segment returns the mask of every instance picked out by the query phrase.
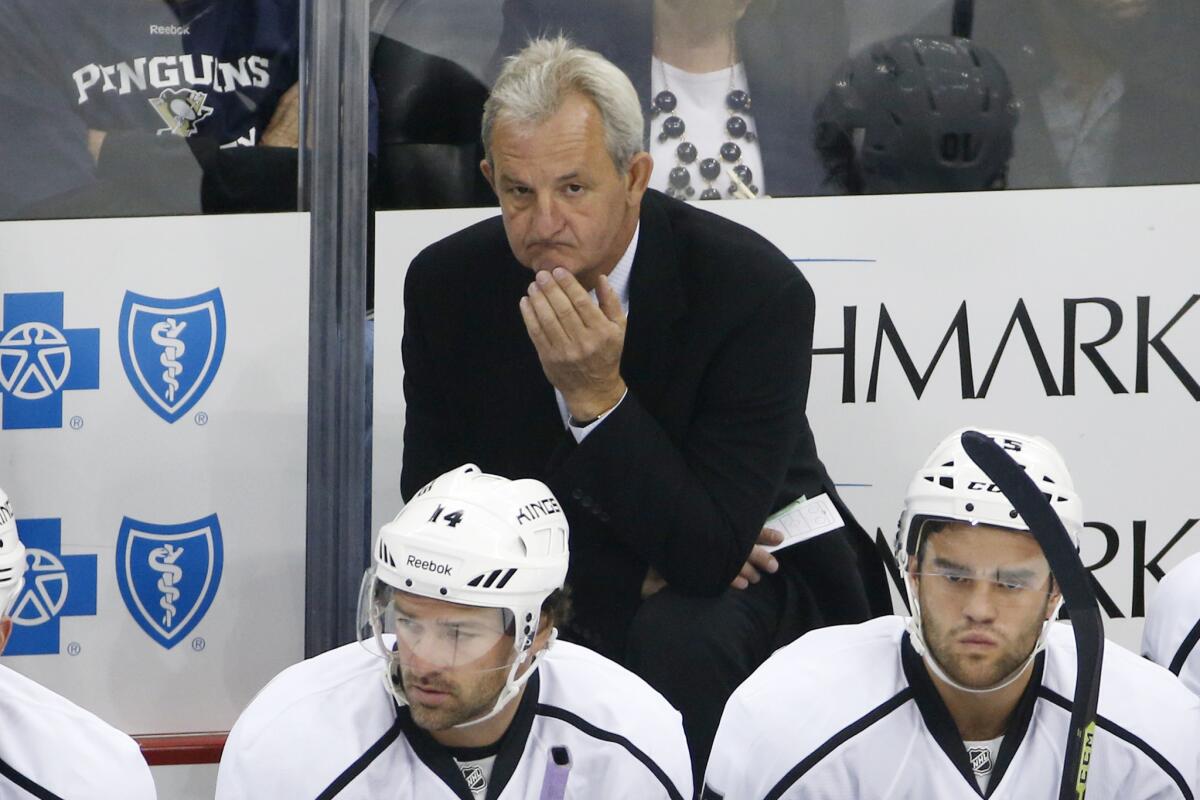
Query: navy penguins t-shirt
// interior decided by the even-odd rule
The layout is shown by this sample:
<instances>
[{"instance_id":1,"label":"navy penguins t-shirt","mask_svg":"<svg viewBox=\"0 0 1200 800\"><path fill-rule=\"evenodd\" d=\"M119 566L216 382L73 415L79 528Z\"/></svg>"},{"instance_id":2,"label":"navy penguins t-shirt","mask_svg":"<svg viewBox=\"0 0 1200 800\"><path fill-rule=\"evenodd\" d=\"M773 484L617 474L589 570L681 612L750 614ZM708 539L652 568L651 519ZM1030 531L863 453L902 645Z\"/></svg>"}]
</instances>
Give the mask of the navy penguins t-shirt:
<instances>
[{"instance_id":1,"label":"navy penguins t-shirt","mask_svg":"<svg viewBox=\"0 0 1200 800\"><path fill-rule=\"evenodd\" d=\"M4 0L0 5L0 219L40 200L88 185L96 179L96 168L87 146L89 129L109 133L105 148L128 132L180 138L207 137L223 148L257 145L281 97L298 79L298 0ZM144 169L154 169L151 153Z\"/></svg>"}]
</instances>

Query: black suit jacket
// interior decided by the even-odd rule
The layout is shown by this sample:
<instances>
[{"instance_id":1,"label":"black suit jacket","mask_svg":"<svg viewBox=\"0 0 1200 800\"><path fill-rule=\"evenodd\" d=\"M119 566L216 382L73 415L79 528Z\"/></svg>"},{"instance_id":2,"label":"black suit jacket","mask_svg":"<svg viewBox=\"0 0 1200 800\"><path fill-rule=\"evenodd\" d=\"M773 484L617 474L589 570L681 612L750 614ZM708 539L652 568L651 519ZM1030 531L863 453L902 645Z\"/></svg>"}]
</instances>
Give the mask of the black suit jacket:
<instances>
[{"instance_id":1,"label":"black suit jacket","mask_svg":"<svg viewBox=\"0 0 1200 800\"><path fill-rule=\"evenodd\" d=\"M630 285L630 312L620 371L630 390L621 404L579 445L567 431L517 307L533 275L511 255L500 217L483 221L428 247L413 260L405 284L404 383L407 406L402 482L406 499L434 477L467 461L506 477L538 477L549 484L563 505L570 523L571 566L568 579L574 589L576 622L570 632L602 652L620 658L647 568L653 566L676 590L699 595L720 595L740 569L767 515L798 496L836 492L819 458L805 415L814 309L813 293L801 273L771 243L742 226L650 191L644 199ZM811 622L848 622L865 617L863 589L849 537L831 533L785 551L788 568L802 569L823 610Z\"/></svg>"},{"instance_id":2,"label":"black suit jacket","mask_svg":"<svg viewBox=\"0 0 1200 800\"><path fill-rule=\"evenodd\" d=\"M818 194L825 175L814 146L813 112L848 50L848 37L842 0L780 0L768 4L760 1L751 4L736 28L737 43L746 71L766 178L766 189L773 197ZM531 37L564 33L580 44L600 53L627 73L646 109L651 103L651 57L653 49L653 0L606 0L592 3L579 0L504 0L504 27L493 68L493 77L498 71L500 59L519 51ZM658 135L661 122L648 117L648 135Z\"/></svg>"}]
</instances>

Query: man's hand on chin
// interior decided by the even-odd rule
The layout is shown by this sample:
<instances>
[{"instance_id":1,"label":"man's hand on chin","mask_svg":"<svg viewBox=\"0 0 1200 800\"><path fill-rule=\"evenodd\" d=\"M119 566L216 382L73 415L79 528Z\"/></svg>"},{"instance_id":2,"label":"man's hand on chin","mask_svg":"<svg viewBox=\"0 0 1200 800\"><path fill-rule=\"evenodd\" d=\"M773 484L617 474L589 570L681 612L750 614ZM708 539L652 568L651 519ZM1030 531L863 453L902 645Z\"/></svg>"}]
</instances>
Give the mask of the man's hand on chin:
<instances>
[{"instance_id":1,"label":"man's hand on chin","mask_svg":"<svg viewBox=\"0 0 1200 800\"><path fill-rule=\"evenodd\" d=\"M520 310L529 336L535 347L547 379L562 393L571 417L580 422L591 421L613 408L623 397L626 387L619 371L627 320L618 297L605 276L600 278L596 289L598 304L567 269L558 268L536 272L527 294L520 302Z\"/></svg>"}]
</instances>

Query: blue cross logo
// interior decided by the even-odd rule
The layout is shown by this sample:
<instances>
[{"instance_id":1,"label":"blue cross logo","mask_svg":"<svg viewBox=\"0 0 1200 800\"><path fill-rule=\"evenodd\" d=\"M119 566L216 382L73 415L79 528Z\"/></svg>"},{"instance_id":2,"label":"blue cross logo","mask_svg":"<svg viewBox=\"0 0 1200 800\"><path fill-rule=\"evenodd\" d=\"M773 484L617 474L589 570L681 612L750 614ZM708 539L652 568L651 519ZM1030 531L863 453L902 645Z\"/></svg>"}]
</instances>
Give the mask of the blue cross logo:
<instances>
[{"instance_id":1,"label":"blue cross logo","mask_svg":"<svg viewBox=\"0 0 1200 800\"><path fill-rule=\"evenodd\" d=\"M0 427L6 429L62 428L62 392L72 390L99 389L99 329L64 329L64 295L60 292L4 294L0 334L0 396L2 404Z\"/></svg>"},{"instance_id":2,"label":"blue cross logo","mask_svg":"<svg viewBox=\"0 0 1200 800\"><path fill-rule=\"evenodd\" d=\"M61 521L57 519L17 519L18 536L26 548L27 569L24 578L24 585L13 606L12 618L15 625L3 655L31 655L60 653L60 618L66 616L95 616L97 606L97 554L63 555L61 551Z\"/></svg>"}]
</instances>

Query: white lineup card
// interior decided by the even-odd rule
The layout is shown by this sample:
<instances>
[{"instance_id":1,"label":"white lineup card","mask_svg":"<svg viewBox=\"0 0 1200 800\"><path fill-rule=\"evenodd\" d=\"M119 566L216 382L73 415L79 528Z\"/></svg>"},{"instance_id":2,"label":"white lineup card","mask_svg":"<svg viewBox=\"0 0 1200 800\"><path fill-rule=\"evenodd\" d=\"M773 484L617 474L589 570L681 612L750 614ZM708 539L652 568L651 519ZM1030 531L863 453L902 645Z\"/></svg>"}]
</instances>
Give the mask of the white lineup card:
<instances>
[{"instance_id":1,"label":"white lineup card","mask_svg":"<svg viewBox=\"0 0 1200 800\"><path fill-rule=\"evenodd\" d=\"M844 522L833 502L825 492L811 499L802 496L767 519L764 526L781 532L785 537L782 543L767 548L768 552L774 552L844 526Z\"/></svg>"}]
</instances>

